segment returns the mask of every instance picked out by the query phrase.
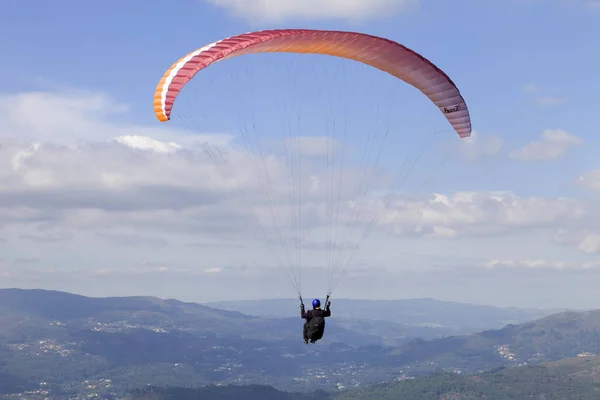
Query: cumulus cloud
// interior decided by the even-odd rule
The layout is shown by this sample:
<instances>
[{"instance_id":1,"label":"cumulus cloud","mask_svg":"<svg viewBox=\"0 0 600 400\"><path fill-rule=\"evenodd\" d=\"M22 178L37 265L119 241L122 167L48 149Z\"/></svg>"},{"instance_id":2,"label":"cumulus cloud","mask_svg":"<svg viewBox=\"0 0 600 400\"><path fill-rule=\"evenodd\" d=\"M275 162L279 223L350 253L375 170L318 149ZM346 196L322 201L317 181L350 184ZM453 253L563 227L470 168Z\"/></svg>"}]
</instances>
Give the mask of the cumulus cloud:
<instances>
[{"instance_id":1,"label":"cumulus cloud","mask_svg":"<svg viewBox=\"0 0 600 400\"><path fill-rule=\"evenodd\" d=\"M38 243L54 243L71 240L74 236L70 233L64 232L51 232L43 235L37 234L24 234L19 236L19 238L27 240Z\"/></svg>"},{"instance_id":2,"label":"cumulus cloud","mask_svg":"<svg viewBox=\"0 0 600 400\"><path fill-rule=\"evenodd\" d=\"M300 154L298 155L318 156L322 157L334 154L338 148L339 149L341 143L333 138L325 136L298 136L294 138L287 138L284 140L286 148L295 153Z\"/></svg>"},{"instance_id":3,"label":"cumulus cloud","mask_svg":"<svg viewBox=\"0 0 600 400\"><path fill-rule=\"evenodd\" d=\"M530 84L528 84L524 86L523 90L527 93L538 93L539 91L539 90L536 85Z\"/></svg>"},{"instance_id":4,"label":"cumulus cloud","mask_svg":"<svg viewBox=\"0 0 600 400\"><path fill-rule=\"evenodd\" d=\"M315 19L330 18L353 19L367 19L375 17L384 17L392 15L400 11L413 8L419 4L421 0L284 0L263 0L259 1L253 0L205 0L209 3L228 9L236 15L251 21L259 20L278 21L292 18Z\"/></svg>"},{"instance_id":5,"label":"cumulus cloud","mask_svg":"<svg viewBox=\"0 0 600 400\"><path fill-rule=\"evenodd\" d=\"M523 197L513 193L503 192L457 192L451 195L435 194L427 199L401 199L382 210L381 225L390 227L395 234L406 235L417 234L426 236L451 238L463 236L473 236L506 234L516 230L529 229L551 228L582 219L586 213L584 205L574 199L551 199L539 197Z\"/></svg>"},{"instance_id":6,"label":"cumulus cloud","mask_svg":"<svg viewBox=\"0 0 600 400\"><path fill-rule=\"evenodd\" d=\"M574 230L560 229L555 236L555 240L559 243L576 247L581 251L588 254L600 254L600 232L590 229Z\"/></svg>"},{"instance_id":7,"label":"cumulus cloud","mask_svg":"<svg viewBox=\"0 0 600 400\"><path fill-rule=\"evenodd\" d=\"M508 155L512 158L524 161L544 161L557 159L563 157L570 148L580 145L583 141L582 139L561 129L554 130L545 130L541 135L541 139L537 141L533 141L527 144L523 147L513 151Z\"/></svg>"},{"instance_id":8,"label":"cumulus cloud","mask_svg":"<svg viewBox=\"0 0 600 400\"><path fill-rule=\"evenodd\" d=\"M475 238L498 237L547 231L548 238L561 225L573 231L590 229L590 207L582 200L521 195L511 192L464 190L433 194L390 191L394 175L379 168L366 171L373 176L365 180L365 170L357 167L361 158L332 170L325 160L329 146L340 150L343 144L318 136L294 138L289 142L279 142L259 157L238 145L233 135L215 133L200 134L159 124L146 126L120 121L128 107L105 95L85 92L0 95L0 142L0 236L11 245L2 247L4 260L0 274L18 282L106 279L162 275L185 282L194 277L228 283L241 278L275 276L270 268L289 264L286 255L296 257L301 246L304 268L322 268L329 250L350 255L361 249L361 259L355 259L373 270L377 261L389 270L403 268L389 252L401 240L414 240L421 247L431 242L455 244ZM476 134L469 143L465 141L464 155L471 159L497 154L502 145L499 138ZM309 160L291 181L286 162L286 150L291 150ZM593 237L571 242L570 246L592 255L597 251ZM43 246L44 254L34 263L23 263L33 249ZM365 249L362 235L372 229L379 238ZM67 108L68 123L57 117ZM329 231L330 223L339 225L340 230ZM38 113L48 120L46 124L37 121ZM331 206L332 192L340 195ZM297 236L298 223L302 225L302 237ZM19 114L28 118L8 118ZM413 250L427 252L427 247Z\"/></svg>"},{"instance_id":9,"label":"cumulus cloud","mask_svg":"<svg viewBox=\"0 0 600 400\"><path fill-rule=\"evenodd\" d=\"M132 246L145 246L156 247L165 246L169 244L165 239L152 237L151 236L127 233L117 232L97 232L96 234L97 236L110 242L117 245Z\"/></svg>"},{"instance_id":10,"label":"cumulus cloud","mask_svg":"<svg viewBox=\"0 0 600 400\"><path fill-rule=\"evenodd\" d=\"M483 135L476 131L473 131L471 137L462 140L455 144L462 156L468 159L473 160L491 156L498 154L502 148L503 142L499 136L493 135Z\"/></svg>"},{"instance_id":11,"label":"cumulus cloud","mask_svg":"<svg viewBox=\"0 0 600 400\"><path fill-rule=\"evenodd\" d=\"M70 93L62 97L54 94L30 93L32 99L21 93L4 102L3 115L33 114L43 108L43 118L54 115L54 108L69 108L70 130L85 133L85 142L74 143L70 135L60 135L64 126L60 120L26 127L17 118L0 127L0 137L5 136L0 152L0 223L51 227L66 226L77 231L94 231L97 237L124 245L165 246L168 242L159 236L165 233L190 235L199 234L227 237L233 242L246 236L261 235L260 226L273 241L294 240L294 227L299 223L313 236L304 240L305 245L330 248L327 229L334 214L340 226L363 231L375 221L396 235L452 238L473 235L503 234L519 229L549 228L581 220L585 214L585 205L576 200L527 197L505 192L460 192L423 197L391 196L385 188L392 178L372 169L371 190L367 193L365 174L351 166L346 166L335 181L336 209L330 207L332 185L331 174L322 161L306 164L301 175L296 175L295 192L291 192L285 156L264 153L257 171L257 160L253 155L232 145L232 137L225 135L192 135L188 132L173 130L166 131L140 126L108 125L98 117L128 109L103 95L79 93L79 102ZM564 131L544 131L542 142L528 145L520 154L539 153L555 155L580 140ZM476 134L463 148L469 157L495 154L501 147L500 138ZM334 146L328 137L300 137L287 145L308 156L322 156L321 150ZM45 232L43 239L38 232L24 232L22 238L49 242L72 239L73 232ZM353 235L343 245L350 249L357 246L361 236ZM16 140L26 132L31 136L30 141ZM52 137L47 136L43 129L51 129ZM186 243L203 242L202 237ZM213 152L213 144L221 149ZM53 143L59 140L67 144Z\"/></svg>"},{"instance_id":12,"label":"cumulus cloud","mask_svg":"<svg viewBox=\"0 0 600 400\"><path fill-rule=\"evenodd\" d=\"M569 270L592 269L600 268L600 261L582 262L561 261L537 259L538 260L490 260L482 265L486 268L494 269L501 268L536 269Z\"/></svg>"},{"instance_id":13,"label":"cumulus cloud","mask_svg":"<svg viewBox=\"0 0 600 400\"><path fill-rule=\"evenodd\" d=\"M600 254L600 233L591 233L593 234L586 235L584 239L579 244L578 248L584 252L590 254Z\"/></svg>"},{"instance_id":14,"label":"cumulus cloud","mask_svg":"<svg viewBox=\"0 0 600 400\"><path fill-rule=\"evenodd\" d=\"M559 97L547 96L542 96L537 99L537 103L544 106L553 106L565 103L567 99Z\"/></svg>"},{"instance_id":15,"label":"cumulus cloud","mask_svg":"<svg viewBox=\"0 0 600 400\"><path fill-rule=\"evenodd\" d=\"M114 139L115 142L120 143L134 149L149 150L154 151L160 153L171 153L176 151L182 148L182 146L176 143L172 142L167 143L156 140L151 138L140 136L122 136Z\"/></svg>"},{"instance_id":16,"label":"cumulus cloud","mask_svg":"<svg viewBox=\"0 0 600 400\"><path fill-rule=\"evenodd\" d=\"M215 134L205 133L200 135L196 132L187 131L160 124L146 125L129 124L125 119L130 107L105 94L80 90L65 90L60 92L28 92L12 94L0 94L0 138L8 139L22 143L29 143L28 147L23 148L24 153L18 156L25 158L37 149L40 143L59 143L72 146L91 142L112 140L131 147L142 148L157 147L157 141L165 142L161 146L172 147L175 137L179 144L186 145L205 143L216 145L227 145L234 137L228 134Z\"/></svg>"},{"instance_id":17,"label":"cumulus cloud","mask_svg":"<svg viewBox=\"0 0 600 400\"><path fill-rule=\"evenodd\" d=\"M589 172L578 178L577 177L576 183L590 190L596 191L600 190L600 169L598 169L593 171Z\"/></svg>"},{"instance_id":18,"label":"cumulus cloud","mask_svg":"<svg viewBox=\"0 0 600 400\"><path fill-rule=\"evenodd\" d=\"M357 215L350 200L359 198L369 185L373 190L389 181L389 177L380 171L361 169L350 164L334 171L324 168L323 160L304 163L291 181L284 154L264 153L259 156L234 144L231 135L193 133L169 127L134 125L104 117L120 113L128 108L108 96L84 92L58 94L36 93L0 96L0 113L8 119L0 120L0 225L10 238L39 243L62 243L75 238L74 242L86 241L98 247L103 240L116 249L141 245L152 250L178 243L219 243L221 248L244 249L244 242L260 242L277 247L280 260L294 250L287 249L298 245L297 227L301 224L315 251L327 237L327 225L335 213L328 201L334 192L338 205L334 211L341 224L356 226ZM342 147L326 137L293 137L288 147L311 160L329 154L322 149ZM346 242L345 248L351 250L356 246Z\"/></svg>"},{"instance_id":19,"label":"cumulus cloud","mask_svg":"<svg viewBox=\"0 0 600 400\"><path fill-rule=\"evenodd\" d=\"M36 258L18 258L14 260L14 263L17 264L23 265L34 264L38 263L40 260Z\"/></svg>"},{"instance_id":20,"label":"cumulus cloud","mask_svg":"<svg viewBox=\"0 0 600 400\"><path fill-rule=\"evenodd\" d=\"M543 93L545 92L539 88L535 85L531 84L528 84L524 86L523 90L527 93L534 95L537 104L543 106L553 106L565 103L567 100L566 98L548 95Z\"/></svg>"}]
</instances>

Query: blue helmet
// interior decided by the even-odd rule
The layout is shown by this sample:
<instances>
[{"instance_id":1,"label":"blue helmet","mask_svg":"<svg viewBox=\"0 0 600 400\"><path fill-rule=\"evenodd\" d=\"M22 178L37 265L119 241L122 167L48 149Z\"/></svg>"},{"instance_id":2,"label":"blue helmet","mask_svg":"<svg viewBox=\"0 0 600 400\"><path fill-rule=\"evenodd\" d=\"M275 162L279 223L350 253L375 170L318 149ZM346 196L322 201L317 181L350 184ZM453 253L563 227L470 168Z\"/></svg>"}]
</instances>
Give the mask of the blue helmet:
<instances>
[{"instance_id":1,"label":"blue helmet","mask_svg":"<svg viewBox=\"0 0 600 400\"><path fill-rule=\"evenodd\" d=\"M315 299L312 302L313 309L314 308L320 307L321 304L319 299Z\"/></svg>"}]
</instances>

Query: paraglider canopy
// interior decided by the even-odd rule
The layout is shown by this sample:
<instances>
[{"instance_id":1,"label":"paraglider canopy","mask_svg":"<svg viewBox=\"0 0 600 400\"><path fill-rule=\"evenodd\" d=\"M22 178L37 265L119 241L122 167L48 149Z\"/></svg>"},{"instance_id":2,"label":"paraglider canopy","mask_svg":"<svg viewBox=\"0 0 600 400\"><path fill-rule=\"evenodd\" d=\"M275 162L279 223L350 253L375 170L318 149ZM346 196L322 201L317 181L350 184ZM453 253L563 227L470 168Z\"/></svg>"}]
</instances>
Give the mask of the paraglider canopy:
<instances>
[{"instance_id":1,"label":"paraglider canopy","mask_svg":"<svg viewBox=\"0 0 600 400\"><path fill-rule=\"evenodd\" d=\"M370 65L397 77L417 88L427 96L445 115L460 137L468 137L471 133L471 123L467 106L457 87L444 72L418 53L394 41L361 33L336 31L297 29L284 29L253 32L236 36L212 43L189 53L178 61L165 73L156 90L154 98L154 107L157 118L163 122L169 120L175 100L185 85L201 70L218 61L246 54L265 52L281 52L322 54L350 59Z\"/></svg>"}]
</instances>

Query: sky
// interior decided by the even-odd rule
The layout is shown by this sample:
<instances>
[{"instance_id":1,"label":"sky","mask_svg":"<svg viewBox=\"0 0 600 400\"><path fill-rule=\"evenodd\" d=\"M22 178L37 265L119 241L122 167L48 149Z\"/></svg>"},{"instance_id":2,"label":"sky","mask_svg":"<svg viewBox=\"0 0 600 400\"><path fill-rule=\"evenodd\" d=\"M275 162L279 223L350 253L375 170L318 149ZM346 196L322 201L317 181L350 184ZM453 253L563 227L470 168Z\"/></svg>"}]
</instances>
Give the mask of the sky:
<instances>
[{"instance_id":1,"label":"sky","mask_svg":"<svg viewBox=\"0 0 600 400\"><path fill-rule=\"evenodd\" d=\"M99 3L59 0L45 4L6 0L0 22L0 174L0 287L43 288L97 296L147 295L199 302L261 298L322 297L333 288L333 298L386 299L429 298L491 305L548 308L599 308L600 294L600 141L596 116L600 54L600 2L593 0L426 1L422 0L182 0L174 4L149 0L141 4L109 0ZM182 56L211 42L246 32L279 27L355 31L392 39L422 54L448 74L466 99L473 126L473 136L461 140L436 107L420 91L385 73L356 62L325 56L277 54L248 55L220 62L198 73L176 100L171 121L159 123L152 106L155 88L166 70Z\"/></svg>"}]
</instances>

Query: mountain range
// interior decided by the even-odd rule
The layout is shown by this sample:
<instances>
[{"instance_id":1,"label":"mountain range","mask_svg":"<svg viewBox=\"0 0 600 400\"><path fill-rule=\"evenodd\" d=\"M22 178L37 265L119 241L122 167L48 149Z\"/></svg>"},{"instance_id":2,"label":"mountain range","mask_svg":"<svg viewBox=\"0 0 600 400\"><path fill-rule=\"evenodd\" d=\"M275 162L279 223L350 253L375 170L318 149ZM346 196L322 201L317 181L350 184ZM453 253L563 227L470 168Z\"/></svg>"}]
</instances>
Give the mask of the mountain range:
<instances>
[{"instance_id":1,"label":"mountain range","mask_svg":"<svg viewBox=\"0 0 600 400\"><path fill-rule=\"evenodd\" d=\"M433 373L472 374L495 368L534 364L574 357L582 353L600 353L600 311L558 313L524 323L460 335L451 333L465 323L452 324L449 312L484 313L485 307L426 300L393 301L399 306L392 322L384 320L385 313L392 314L393 310L389 303L359 302L363 306L388 310L372 319L352 318L352 301L337 300L333 306L334 317L329 320L324 340L314 345L303 345L300 334L302 321L299 316L283 318L250 315L205 305L148 297L92 298L60 292L36 290L0 289L0 397L20 393L60 396L96 396L114 398L151 385L157 387L198 387L206 385L265 385L277 390L309 392L319 389L339 391L367 386L378 382L417 378ZM488 319L488 325L503 326L508 312L513 319L545 315L544 311L489 308L489 313L500 316L497 320ZM364 308L361 315L378 314ZM421 321L429 321L433 325L421 326ZM294 311L299 314L297 302Z\"/></svg>"},{"instance_id":2,"label":"mountain range","mask_svg":"<svg viewBox=\"0 0 600 400\"><path fill-rule=\"evenodd\" d=\"M151 388L137 391L126 400L254 400L395 400L400 399L423 400L484 400L531 399L558 400L572 399L583 400L594 400L600 398L600 357L582 356L534 366L503 368L475 375L464 375L453 373L436 373L424 378L402 380L375 385L355 390L346 390L336 393L319 391L310 393L293 393L278 391L271 387L255 385L241 386L209 386L197 389L185 388Z\"/></svg>"},{"instance_id":3,"label":"mountain range","mask_svg":"<svg viewBox=\"0 0 600 400\"><path fill-rule=\"evenodd\" d=\"M333 308L337 319L353 321L376 321L388 324L397 324L407 327L423 327L438 328L447 333L457 334L473 332L488 329L496 329L508 324L517 324L567 310L547 309L549 310L511 308L507 308L442 301L428 298L421 299L379 300L333 299ZM248 315L271 318L285 318L298 309L299 299L277 299L269 300L229 301L205 303L204 305L215 308L239 312Z\"/></svg>"}]
</instances>

